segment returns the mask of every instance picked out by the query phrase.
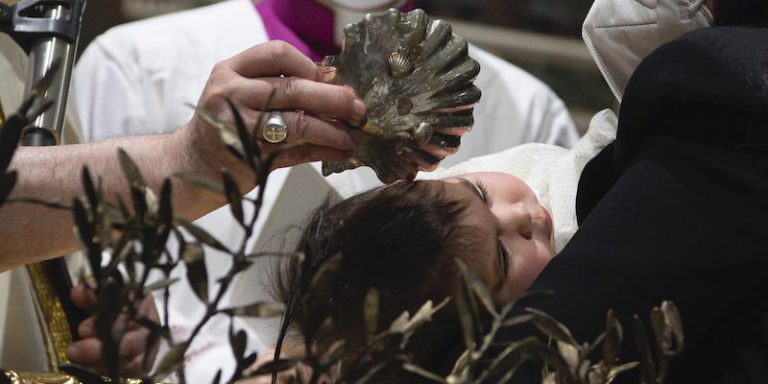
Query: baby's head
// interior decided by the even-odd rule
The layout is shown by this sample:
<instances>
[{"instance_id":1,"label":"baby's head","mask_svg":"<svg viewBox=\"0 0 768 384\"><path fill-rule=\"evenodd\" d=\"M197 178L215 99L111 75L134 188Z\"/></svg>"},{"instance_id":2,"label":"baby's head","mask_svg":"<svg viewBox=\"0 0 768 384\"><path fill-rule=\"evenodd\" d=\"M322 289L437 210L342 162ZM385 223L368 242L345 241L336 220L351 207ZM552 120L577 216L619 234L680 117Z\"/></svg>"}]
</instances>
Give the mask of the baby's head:
<instances>
[{"instance_id":1,"label":"baby's head","mask_svg":"<svg viewBox=\"0 0 768 384\"><path fill-rule=\"evenodd\" d=\"M293 328L300 333L313 326L318 326L329 316L335 319L335 335L353 341L364 336L363 304L370 288L376 288L380 296L379 330L386 327L404 311L414 313L428 300L438 303L454 294L459 277L455 259L461 260L484 280L499 305L513 300L525 291L553 255L551 219L534 194L521 180L505 174L477 173L448 179L394 184L369 191L330 207L326 206L317 211L304 232L298 250L306 255L302 276L311 276L328 260L340 256L339 266L329 290L320 299L322 304L303 314L299 305L292 321ZM449 306L445 316L431 327L449 340L450 333L459 331ZM291 285L295 278L294 267L287 268L278 283L278 294L285 302L289 301ZM308 289L308 285L300 285L299 291ZM422 351L429 356L432 351Z\"/></svg>"}]
</instances>

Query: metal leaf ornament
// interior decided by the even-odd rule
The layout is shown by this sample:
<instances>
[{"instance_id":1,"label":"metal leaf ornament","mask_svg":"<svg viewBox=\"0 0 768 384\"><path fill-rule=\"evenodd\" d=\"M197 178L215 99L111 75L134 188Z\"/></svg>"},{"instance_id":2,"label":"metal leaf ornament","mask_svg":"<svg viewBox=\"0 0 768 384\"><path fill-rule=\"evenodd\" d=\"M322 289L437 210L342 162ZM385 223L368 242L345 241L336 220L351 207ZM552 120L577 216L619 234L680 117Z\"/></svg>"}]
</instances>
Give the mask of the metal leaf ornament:
<instances>
[{"instance_id":1,"label":"metal leaf ornament","mask_svg":"<svg viewBox=\"0 0 768 384\"><path fill-rule=\"evenodd\" d=\"M362 166L370 166L382 182L391 183L400 180L413 180L420 167L427 168L436 164L440 160L420 149L420 145L433 145L446 148L458 144L458 136L473 125L472 106L479 101L481 93L472 83L480 70L479 64L468 56L468 44L463 38L453 34L451 25L439 20L431 20L421 9L406 13L392 9L380 15L368 14L364 20L346 27L342 54L325 58L324 65L335 67L340 82L353 88L366 104L367 117L360 127L359 143L351 159L345 162L323 164L323 172L325 176Z\"/></svg>"}]
</instances>

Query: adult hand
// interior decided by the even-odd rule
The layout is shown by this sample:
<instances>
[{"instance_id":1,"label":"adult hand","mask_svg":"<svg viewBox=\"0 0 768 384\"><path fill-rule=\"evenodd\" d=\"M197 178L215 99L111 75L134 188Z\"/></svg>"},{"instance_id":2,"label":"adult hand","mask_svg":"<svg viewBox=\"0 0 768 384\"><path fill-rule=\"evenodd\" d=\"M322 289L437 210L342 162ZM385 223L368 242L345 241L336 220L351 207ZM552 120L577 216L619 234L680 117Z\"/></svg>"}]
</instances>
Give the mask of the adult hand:
<instances>
[{"instance_id":1,"label":"adult hand","mask_svg":"<svg viewBox=\"0 0 768 384\"><path fill-rule=\"evenodd\" d=\"M95 317L90 317L81 323L78 330L81 340L73 343L67 350L67 355L71 362L84 366L96 372L104 372L102 357L102 343L98 340L95 325ZM134 323L130 323L119 347L121 375L128 377L140 377L146 374L143 369L143 362L149 330ZM83 309L90 310L95 309L97 302L96 294L81 284L72 289L71 297L75 305ZM160 322L153 297L149 295L141 304L139 310L139 316L144 316L153 321Z\"/></svg>"},{"instance_id":2,"label":"adult hand","mask_svg":"<svg viewBox=\"0 0 768 384\"><path fill-rule=\"evenodd\" d=\"M253 129L262 114L272 111L280 111L288 129L288 135L283 143L304 143L278 156L275 167L285 167L312 161L340 161L348 158L355 145L345 122L357 122L365 117L365 106L351 88L325 83L325 71L295 48L281 41L272 41L252 48L219 63L214 67L198 104L198 108L224 121L232 123L234 119L225 98L232 100L240 110L247 127ZM238 176L237 171L244 170L224 149L216 130L197 114L182 131L188 138L188 149L199 169L216 174L223 164ZM275 150L280 144L271 144L264 141L264 147L267 152ZM250 133L263 140L261 126ZM266 105L274 89L274 98Z\"/></svg>"}]
</instances>

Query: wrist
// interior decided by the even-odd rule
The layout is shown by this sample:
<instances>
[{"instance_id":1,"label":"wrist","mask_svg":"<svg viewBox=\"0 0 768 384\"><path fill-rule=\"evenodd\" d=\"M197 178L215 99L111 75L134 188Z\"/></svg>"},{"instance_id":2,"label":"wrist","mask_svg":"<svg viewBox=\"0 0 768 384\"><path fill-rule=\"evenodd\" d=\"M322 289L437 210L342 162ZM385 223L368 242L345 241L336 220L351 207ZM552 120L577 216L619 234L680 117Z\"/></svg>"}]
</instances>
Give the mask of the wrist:
<instances>
[{"instance_id":1,"label":"wrist","mask_svg":"<svg viewBox=\"0 0 768 384\"><path fill-rule=\"evenodd\" d=\"M205 146L210 146L202 136L204 134L190 122L170 135L172 157L175 161L169 174L188 173L207 178L217 182L221 179L215 164L219 163L213 158L213 149ZM193 219L226 204L224 197L214 192L175 177L173 181L176 211L189 219Z\"/></svg>"},{"instance_id":2,"label":"wrist","mask_svg":"<svg viewBox=\"0 0 768 384\"><path fill-rule=\"evenodd\" d=\"M226 169L235 178L243 194L249 191L255 186L253 173L238 159L232 155L222 142L215 129L209 126L200 126L195 124L194 120L172 134L173 147L178 163L172 173L189 173L209 179L222 185L221 169ZM227 200L223 195L182 180L177 180L174 185L184 205L195 211L201 211L200 216L226 204ZM193 213L190 218L197 217Z\"/></svg>"}]
</instances>

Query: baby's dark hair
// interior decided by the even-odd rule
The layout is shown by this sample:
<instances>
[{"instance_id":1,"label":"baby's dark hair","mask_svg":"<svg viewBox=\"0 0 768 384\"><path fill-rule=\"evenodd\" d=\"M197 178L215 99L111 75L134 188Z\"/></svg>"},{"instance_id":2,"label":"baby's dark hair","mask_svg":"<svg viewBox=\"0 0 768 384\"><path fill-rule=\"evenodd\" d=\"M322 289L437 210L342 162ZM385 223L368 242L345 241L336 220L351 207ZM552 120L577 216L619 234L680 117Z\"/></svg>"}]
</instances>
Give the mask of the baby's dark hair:
<instances>
[{"instance_id":1,"label":"baby's dark hair","mask_svg":"<svg viewBox=\"0 0 768 384\"><path fill-rule=\"evenodd\" d=\"M290 322L293 333L319 341L311 334L329 317L333 318L333 338L347 340L347 355L353 359L356 350L365 345L365 325L363 305L370 288L378 289L380 300L378 329L385 329L406 310L412 315L429 299L436 305L455 293L459 276L456 258L471 266L478 253L476 228L461 225L461 218L467 208L465 202L447 198L439 182L419 181L407 183L402 182L368 191L334 205L327 203L316 211L306 227L297 250L306 256L300 269L295 259L287 268L284 264L276 285L277 298L287 303L294 297L314 294L312 305L303 305L296 300ZM455 316L455 308L449 304L413 341L414 348L408 351L424 366L432 365L427 361L445 354L436 353L451 346L460 333L460 328ZM311 278L325 263L338 257L339 264L329 287L319 294L309 286ZM302 277L294 286L298 270ZM428 343L417 341L429 339Z\"/></svg>"}]
</instances>

